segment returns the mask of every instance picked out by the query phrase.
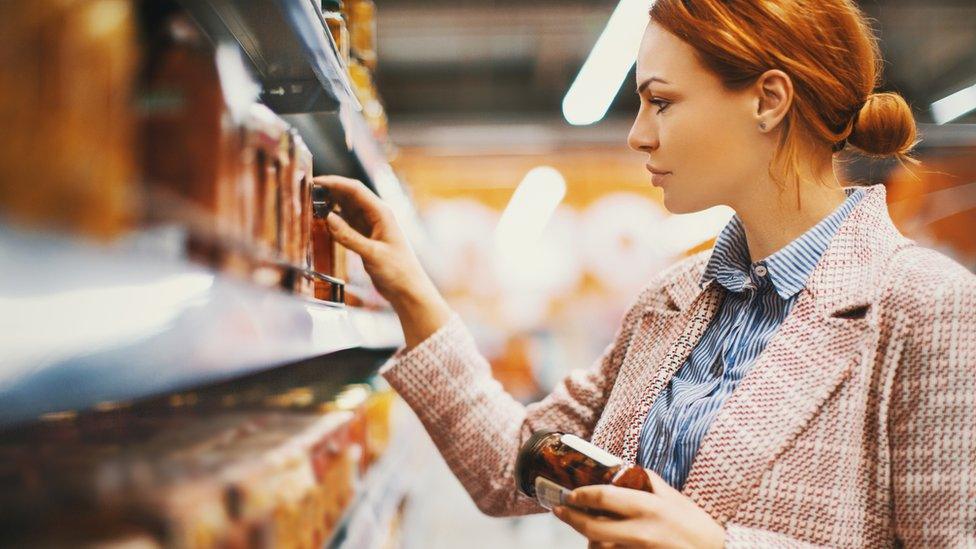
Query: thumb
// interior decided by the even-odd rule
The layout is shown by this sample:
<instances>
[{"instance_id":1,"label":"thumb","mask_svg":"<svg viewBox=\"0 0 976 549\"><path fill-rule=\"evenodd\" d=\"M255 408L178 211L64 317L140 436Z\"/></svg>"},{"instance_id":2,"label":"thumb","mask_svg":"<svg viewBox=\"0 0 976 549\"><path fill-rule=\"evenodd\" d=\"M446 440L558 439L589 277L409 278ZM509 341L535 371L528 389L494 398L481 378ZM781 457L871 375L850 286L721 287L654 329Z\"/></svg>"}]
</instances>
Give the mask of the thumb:
<instances>
[{"instance_id":1,"label":"thumb","mask_svg":"<svg viewBox=\"0 0 976 549\"><path fill-rule=\"evenodd\" d=\"M670 484L654 471L645 467L644 470L647 474L651 482L653 493L659 495L667 493L673 493L678 492Z\"/></svg>"},{"instance_id":2,"label":"thumb","mask_svg":"<svg viewBox=\"0 0 976 549\"><path fill-rule=\"evenodd\" d=\"M374 243L369 239L351 227L347 222L334 212L329 212L326 218L326 223L335 240L345 247L357 254L363 257L368 257L374 247Z\"/></svg>"}]
</instances>

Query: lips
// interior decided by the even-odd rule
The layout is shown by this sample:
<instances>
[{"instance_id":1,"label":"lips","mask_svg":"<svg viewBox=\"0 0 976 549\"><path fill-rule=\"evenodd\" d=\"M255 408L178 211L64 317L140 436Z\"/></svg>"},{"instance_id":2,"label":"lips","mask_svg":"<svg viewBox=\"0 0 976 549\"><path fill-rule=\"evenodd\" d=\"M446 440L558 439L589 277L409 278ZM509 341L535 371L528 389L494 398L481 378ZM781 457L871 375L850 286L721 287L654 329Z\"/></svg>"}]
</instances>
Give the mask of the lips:
<instances>
[{"instance_id":1,"label":"lips","mask_svg":"<svg viewBox=\"0 0 976 549\"><path fill-rule=\"evenodd\" d=\"M662 170L659 170L655 168L649 164L645 164L646 168L650 173L657 175L663 175L671 173L671 172L666 171Z\"/></svg>"}]
</instances>

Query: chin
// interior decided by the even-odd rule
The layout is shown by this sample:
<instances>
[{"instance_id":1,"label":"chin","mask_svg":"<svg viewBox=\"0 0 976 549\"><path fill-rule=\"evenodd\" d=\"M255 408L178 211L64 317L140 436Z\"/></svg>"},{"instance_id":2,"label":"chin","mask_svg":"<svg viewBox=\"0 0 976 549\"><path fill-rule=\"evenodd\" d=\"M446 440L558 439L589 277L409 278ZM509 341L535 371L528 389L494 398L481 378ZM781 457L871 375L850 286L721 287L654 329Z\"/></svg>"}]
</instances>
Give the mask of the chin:
<instances>
[{"instance_id":1,"label":"chin","mask_svg":"<svg viewBox=\"0 0 976 549\"><path fill-rule=\"evenodd\" d=\"M690 213L698 210L694 209L691 209L687 201L681 199L681 197L676 197L672 191L665 190L663 194L663 203L666 210L672 214L679 214Z\"/></svg>"},{"instance_id":2,"label":"chin","mask_svg":"<svg viewBox=\"0 0 976 549\"><path fill-rule=\"evenodd\" d=\"M668 212L676 215L680 214L693 213L699 212L719 205L721 202L716 200L712 197L694 193L690 196L673 187L671 188L664 188L664 207Z\"/></svg>"},{"instance_id":3,"label":"chin","mask_svg":"<svg viewBox=\"0 0 976 549\"><path fill-rule=\"evenodd\" d=\"M683 214L694 213L705 210L716 204L709 204L691 197L685 197L668 190L664 190L663 203L666 210L672 214Z\"/></svg>"}]
</instances>

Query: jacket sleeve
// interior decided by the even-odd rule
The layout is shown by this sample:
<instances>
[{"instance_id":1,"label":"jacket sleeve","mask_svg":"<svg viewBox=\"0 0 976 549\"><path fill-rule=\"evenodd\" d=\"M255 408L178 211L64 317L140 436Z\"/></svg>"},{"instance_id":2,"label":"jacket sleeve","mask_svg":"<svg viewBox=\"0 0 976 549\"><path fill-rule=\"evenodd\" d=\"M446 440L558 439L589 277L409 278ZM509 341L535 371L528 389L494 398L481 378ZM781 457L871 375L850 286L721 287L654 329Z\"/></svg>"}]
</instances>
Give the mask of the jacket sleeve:
<instances>
[{"instance_id":1,"label":"jacket sleeve","mask_svg":"<svg viewBox=\"0 0 976 549\"><path fill-rule=\"evenodd\" d=\"M808 549L823 547L791 537L787 535L762 529L742 526L732 523L725 524L726 532L724 549L750 549L759 547L772 548Z\"/></svg>"},{"instance_id":2,"label":"jacket sleeve","mask_svg":"<svg viewBox=\"0 0 976 549\"><path fill-rule=\"evenodd\" d=\"M926 274L908 282L916 285L917 306L909 313L913 318L895 379L891 414L889 418L894 508L894 534L905 547L976 547L976 277L958 265L929 257Z\"/></svg>"},{"instance_id":3,"label":"jacket sleeve","mask_svg":"<svg viewBox=\"0 0 976 549\"><path fill-rule=\"evenodd\" d=\"M488 362L478 351L470 334L456 312L445 326L407 352L399 351L381 368L380 373L417 414L448 465L481 511L493 517L545 512L534 500L517 492L514 474L514 463L519 447L534 431L547 428L570 432L588 439L605 405L638 318L639 308L633 305L626 315L613 341L589 370L571 372L544 400L525 406L510 396L492 376Z\"/></svg>"}]
</instances>

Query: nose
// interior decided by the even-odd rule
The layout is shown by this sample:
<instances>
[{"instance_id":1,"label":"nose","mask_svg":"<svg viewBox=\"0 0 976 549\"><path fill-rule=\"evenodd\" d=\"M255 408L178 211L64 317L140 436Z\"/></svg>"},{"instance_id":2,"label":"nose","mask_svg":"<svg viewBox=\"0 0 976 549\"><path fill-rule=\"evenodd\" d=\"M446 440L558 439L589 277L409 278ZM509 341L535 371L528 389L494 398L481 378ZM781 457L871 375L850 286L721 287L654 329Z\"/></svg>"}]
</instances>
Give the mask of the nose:
<instances>
[{"instance_id":1,"label":"nose","mask_svg":"<svg viewBox=\"0 0 976 549\"><path fill-rule=\"evenodd\" d=\"M628 145L634 150L640 152L649 152L655 150L659 147L658 135L653 123L646 114L643 105L636 117L628 135Z\"/></svg>"}]
</instances>

